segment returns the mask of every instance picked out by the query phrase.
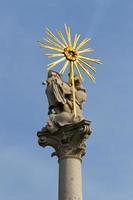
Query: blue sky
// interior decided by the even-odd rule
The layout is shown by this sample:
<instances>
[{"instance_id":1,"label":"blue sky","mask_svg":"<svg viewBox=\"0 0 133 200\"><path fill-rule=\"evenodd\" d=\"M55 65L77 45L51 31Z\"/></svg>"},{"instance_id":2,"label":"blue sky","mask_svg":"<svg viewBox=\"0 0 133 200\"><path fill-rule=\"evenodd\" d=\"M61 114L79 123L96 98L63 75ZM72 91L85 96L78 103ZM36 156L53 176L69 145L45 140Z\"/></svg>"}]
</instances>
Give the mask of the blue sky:
<instances>
[{"instance_id":1,"label":"blue sky","mask_svg":"<svg viewBox=\"0 0 133 200\"><path fill-rule=\"evenodd\" d=\"M130 200L133 195L132 184L133 186L133 161L132 157L133 153L132 143L133 139L132 126L132 108L133 96L132 92L133 78L132 58L133 46L133 0L86 0L82 1L76 0L71 1L51 0L26 1L12 0L13 1L1 0L0 5L0 103L0 199L5 200L36 200L47 199L52 200L57 199L58 167L57 158L50 158L51 148L41 149L37 144L36 132L42 127L47 120L47 100L44 94L44 89L40 82L46 79L48 59L42 54L45 52L37 46L37 41L42 39L44 27L48 26L53 30L57 28L63 30L66 22L72 29L73 33L79 32L83 38L88 36L92 38L89 46L96 50L92 55L98 57L103 61L103 65L97 66L96 84L92 84L87 78L85 83L88 93L88 99L84 107L84 113L86 117L92 121L93 134L87 142L87 153L83 160L83 186L84 200L92 199L95 200L101 200L105 199L112 200Z\"/></svg>"}]
</instances>

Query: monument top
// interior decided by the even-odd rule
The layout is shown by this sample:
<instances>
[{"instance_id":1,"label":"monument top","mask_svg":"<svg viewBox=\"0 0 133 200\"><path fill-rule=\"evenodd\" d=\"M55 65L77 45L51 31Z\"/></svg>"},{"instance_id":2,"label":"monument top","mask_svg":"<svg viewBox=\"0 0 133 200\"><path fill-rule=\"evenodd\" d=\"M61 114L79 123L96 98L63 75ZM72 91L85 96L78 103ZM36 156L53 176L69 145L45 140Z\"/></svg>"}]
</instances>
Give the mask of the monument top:
<instances>
[{"instance_id":1,"label":"monument top","mask_svg":"<svg viewBox=\"0 0 133 200\"><path fill-rule=\"evenodd\" d=\"M90 38L86 38L79 42L80 34L75 34L74 39L74 41L72 41L70 27L65 24L65 28L66 38L60 30L56 31L57 36L47 28L46 29L46 33L48 37L47 40L45 37L43 42L39 42L40 47L48 49L57 53L46 54L49 58L53 58L58 59L48 64L48 70L52 70L55 66L59 65L63 62L64 62L63 67L61 64L61 71L60 69L59 74L61 77L69 66L69 73L68 84L71 85L72 89L73 103L73 111L75 116L77 115L76 104L75 87L75 79L79 78L82 83L83 79L83 76L81 70L85 72L93 82L95 82L95 78L93 74L91 73L94 72L95 74L96 70L95 67L91 65L91 61L93 63L102 64L100 60L95 58L93 58L86 56L86 52L87 53L94 51L90 48L83 47L91 40ZM75 71L76 69L77 74L76 76Z\"/></svg>"}]
</instances>

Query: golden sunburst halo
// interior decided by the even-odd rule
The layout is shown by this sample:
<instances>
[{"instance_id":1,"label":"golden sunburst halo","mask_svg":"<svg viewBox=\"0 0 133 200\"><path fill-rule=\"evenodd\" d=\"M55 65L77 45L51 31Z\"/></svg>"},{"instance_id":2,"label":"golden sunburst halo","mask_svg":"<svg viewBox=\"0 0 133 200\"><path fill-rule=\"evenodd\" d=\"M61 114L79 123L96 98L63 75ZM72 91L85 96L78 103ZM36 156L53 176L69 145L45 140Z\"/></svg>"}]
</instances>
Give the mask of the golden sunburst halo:
<instances>
[{"instance_id":1,"label":"golden sunburst halo","mask_svg":"<svg viewBox=\"0 0 133 200\"><path fill-rule=\"evenodd\" d=\"M93 51L91 48L82 48L91 40L90 38L86 38L79 42L80 35L75 33L74 40L72 43L70 27L65 24L65 30L66 36L64 36L60 30L56 30L57 36L52 33L47 27L46 29L46 33L48 37L49 38L44 38L44 42L39 42L39 46L42 48L48 49L53 51L57 53L45 54L50 58L57 58L57 60L52 62L48 64L48 70L52 69L60 63L64 62L64 63L59 72L62 76L64 73L68 66L69 68L69 82L72 86L73 100L73 108L75 116L76 116L76 112L75 93L75 84L74 80L75 76L75 72L74 70L76 69L78 75L81 81L83 81L83 77L81 72L80 70L84 71L94 83L95 81L95 77L92 73L92 70L95 74L96 70L95 67L91 65L91 63L102 64L100 60L96 58L92 58L85 55L83 54L85 53L89 53Z\"/></svg>"}]
</instances>

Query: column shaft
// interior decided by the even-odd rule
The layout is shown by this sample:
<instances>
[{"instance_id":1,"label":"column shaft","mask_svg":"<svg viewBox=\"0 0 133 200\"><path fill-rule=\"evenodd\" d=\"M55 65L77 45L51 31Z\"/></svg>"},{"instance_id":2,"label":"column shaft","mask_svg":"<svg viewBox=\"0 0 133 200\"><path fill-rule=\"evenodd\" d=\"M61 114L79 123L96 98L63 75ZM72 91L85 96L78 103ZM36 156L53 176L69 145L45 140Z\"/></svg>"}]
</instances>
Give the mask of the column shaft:
<instances>
[{"instance_id":1,"label":"column shaft","mask_svg":"<svg viewBox=\"0 0 133 200\"><path fill-rule=\"evenodd\" d=\"M59 160L59 200L82 200L82 183L81 166L81 160L76 158L69 158L65 157L65 158Z\"/></svg>"}]
</instances>

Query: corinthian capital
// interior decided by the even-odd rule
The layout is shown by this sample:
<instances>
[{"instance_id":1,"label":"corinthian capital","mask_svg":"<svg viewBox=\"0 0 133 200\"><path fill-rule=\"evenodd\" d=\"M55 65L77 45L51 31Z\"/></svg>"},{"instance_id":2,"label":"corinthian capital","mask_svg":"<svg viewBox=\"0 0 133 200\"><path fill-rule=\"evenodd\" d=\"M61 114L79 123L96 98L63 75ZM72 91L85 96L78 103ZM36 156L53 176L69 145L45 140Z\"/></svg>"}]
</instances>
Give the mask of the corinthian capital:
<instances>
[{"instance_id":1,"label":"corinthian capital","mask_svg":"<svg viewBox=\"0 0 133 200\"><path fill-rule=\"evenodd\" d=\"M91 122L87 120L83 120L77 123L74 123L60 127L59 128L57 132L52 133L46 128L48 127L42 128L42 130L37 133L38 138L38 142L40 146L44 147L49 146L53 147L55 151L51 156L56 156L60 159L64 157L74 157L80 159L85 155L85 150L86 146L85 142L91 133L90 124Z\"/></svg>"}]
</instances>

